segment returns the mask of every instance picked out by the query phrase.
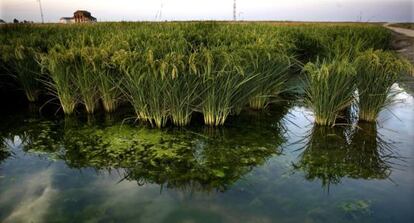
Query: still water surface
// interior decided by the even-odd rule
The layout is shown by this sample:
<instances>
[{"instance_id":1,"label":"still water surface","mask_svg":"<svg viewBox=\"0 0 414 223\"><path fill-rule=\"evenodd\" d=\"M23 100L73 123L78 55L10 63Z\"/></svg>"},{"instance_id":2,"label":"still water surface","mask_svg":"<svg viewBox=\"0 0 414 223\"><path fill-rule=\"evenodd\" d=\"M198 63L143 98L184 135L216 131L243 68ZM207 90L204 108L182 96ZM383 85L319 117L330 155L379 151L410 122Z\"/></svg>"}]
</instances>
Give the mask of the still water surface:
<instances>
[{"instance_id":1,"label":"still water surface","mask_svg":"<svg viewBox=\"0 0 414 223\"><path fill-rule=\"evenodd\" d=\"M116 117L70 118L61 119L41 117L28 113L2 116L0 130L0 222L408 222L414 222L414 97L402 92L398 97L401 101L382 113L377 124L362 123L329 129L314 126L311 113L303 107L281 103L263 112L245 111L241 116L230 119L225 127L215 129L194 125L184 129L174 128L159 130L126 122Z\"/></svg>"}]
</instances>

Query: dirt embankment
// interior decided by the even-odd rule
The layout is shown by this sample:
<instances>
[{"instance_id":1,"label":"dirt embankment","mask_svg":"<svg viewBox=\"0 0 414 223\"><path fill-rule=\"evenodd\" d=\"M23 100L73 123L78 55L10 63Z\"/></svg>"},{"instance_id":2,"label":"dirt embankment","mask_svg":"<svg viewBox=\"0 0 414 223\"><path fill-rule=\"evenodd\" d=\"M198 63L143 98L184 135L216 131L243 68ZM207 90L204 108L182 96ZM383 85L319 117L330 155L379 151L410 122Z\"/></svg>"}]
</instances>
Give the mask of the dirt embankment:
<instances>
[{"instance_id":1,"label":"dirt embankment","mask_svg":"<svg viewBox=\"0 0 414 223\"><path fill-rule=\"evenodd\" d=\"M402 33L397 30L391 29L393 34L392 47L394 50L404 57L410 61L413 66L414 67L414 37L407 36L406 34ZM411 75L405 75L401 78L400 83L401 86L408 92L414 95L414 68L411 71ZM414 30L409 30L413 31L414 33ZM388 28L390 27L385 26Z\"/></svg>"}]
</instances>

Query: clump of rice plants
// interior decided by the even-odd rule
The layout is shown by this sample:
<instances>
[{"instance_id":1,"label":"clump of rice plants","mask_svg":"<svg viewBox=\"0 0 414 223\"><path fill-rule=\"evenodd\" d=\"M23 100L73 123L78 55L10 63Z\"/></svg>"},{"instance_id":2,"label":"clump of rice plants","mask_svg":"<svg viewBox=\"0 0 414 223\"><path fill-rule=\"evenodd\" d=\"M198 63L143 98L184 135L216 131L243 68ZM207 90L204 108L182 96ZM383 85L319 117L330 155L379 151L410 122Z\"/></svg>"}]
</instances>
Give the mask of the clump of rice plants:
<instances>
[{"instance_id":1,"label":"clump of rice plants","mask_svg":"<svg viewBox=\"0 0 414 223\"><path fill-rule=\"evenodd\" d=\"M123 85L125 89L125 94L135 111L138 119L140 119L160 128L165 126L169 116L167 99L166 95L167 93L168 79L165 72L165 66L167 66L164 61L155 59L152 49L142 55L137 52L129 52L123 51L119 56L124 57L122 68L125 76L125 80Z\"/></svg>"},{"instance_id":2,"label":"clump of rice plants","mask_svg":"<svg viewBox=\"0 0 414 223\"><path fill-rule=\"evenodd\" d=\"M237 55L228 53L224 50L218 49L213 51L209 50L203 50L199 59L198 74L202 79L201 89L202 89L200 109L202 111L204 118L205 125L216 126L223 125L230 113L235 109L234 105L239 105L247 103L249 99L258 87L253 84L247 84L255 79L258 74L250 75L246 75L240 65L240 59ZM243 91L243 95L239 93Z\"/></svg>"},{"instance_id":3,"label":"clump of rice plants","mask_svg":"<svg viewBox=\"0 0 414 223\"><path fill-rule=\"evenodd\" d=\"M258 86L256 91L249 100L249 107L257 110L265 108L269 104L271 99L277 96L286 89L285 84L288 78L287 76L289 68L291 67L291 59L285 52L278 52L274 53L264 49L251 49L246 52L248 56L245 57L244 66L245 73L248 75L257 75L257 77L253 83Z\"/></svg>"},{"instance_id":4,"label":"clump of rice plants","mask_svg":"<svg viewBox=\"0 0 414 223\"><path fill-rule=\"evenodd\" d=\"M356 60L357 74L357 82L359 101L358 100L359 110L359 119L364 121L375 122L376 119L380 111L392 101L393 96L391 88L393 84L397 81L400 75L404 72L408 72L410 67L409 63L399 58L393 53L380 50L374 50L370 49L360 54Z\"/></svg>"},{"instance_id":5,"label":"clump of rice plants","mask_svg":"<svg viewBox=\"0 0 414 223\"><path fill-rule=\"evenodd\" d=\"M325 61L313 63L309 63L303 68L307 76L307 83L305 103L313 110L315 117L315 122L320 125L326 125L331 126L335 124L335 120L340 116L341 111L351 105L354 99L354 93L356 89L355 83L355 78L356 70L347 59L338 59L329 62Z\"/></svg>"},{"instance_id":6,"label":"clump of rice plants","mask_svg":"<svg viewBox=\"0 0 414 223\"><path fill-rule=\"evenodd\" d=\"M117 66L112 60L112 56L108 51L96 49L94 54L93 61L93 72L97 77L97 89L99 93L99 97L102 103L103 107L105 111L110 113L116 110L120 102L121 94L120 86L122 81L121 76L119 70Z\"/></svg>"},{"instance_id":7,"label":"clump of rice plants","mask_svg":"<svg viewBox=\"0 0 414 223\"><path fill-rule=\"evenodd\" d=\"M166 64L163 72L167 74L165 78L168 78L167 95L170 116L174 125L179 126L184 126L189 124L192 114L200 95L200 79L197 75L196 60L196 52L187 57L183 55L173 54L169 55L168 64Z\"/></svg>"},{"instance_id":8,"label":"clump of rice plants","mask_svg":"<svg viewBox=\"0 0 414 223\"><path fill-rule=\"evenodd\" d=\"M67 61L67 57L70 55L64 55L60 53L58 49L52 49L49 53L41 56L41 60L42 68L48 74L44 81L46 87L52 95L56 96L59 100L64 113L67 114L72 114L74 111L78 102L78 90L77 86L73 84L74 75L72 71L67 67L71 65Z\"/></svg>"},{"instance_id":9,"label":"clump of rice plants","mask_svg":"<svg viewBox=\"0 0 414 223\"><path fill-rule=\"evenodd\" d=\"M352 58L361 51L369 48L378 49L386 48L389 38L389 32L382 27L374 25L323 25L317 24L282 26L255 23L239 25L224 23L191 23L100 23L93 26L61 26L51 25L13 26L5 25L3 34L0 38L2 51L1 64L9 68L32 71L20 73L13 71L24 89L29 100L35 100L39 91L36 72L39 67L35 59L39 55L41 65L46 75L42 76L46 85L47 89L58 98L66 115L72 113L79 104L83 104L87 113L94 113L101 103L106 112L114 112L124 97L133 107L139 120L150 122L153 126L162 127L169 121L178 126L183 126L189 124L193 112L202 112L205 124L213 126L223 125L229 115L238 114L247 106L253 109L262 109L272 102L287 88L285 83L288 78L288 72L301 69L302 63L311 62L305 70L309 71L309 80L308 103L314 105L319 123L332 124L335 118L343 114L339 111L348 105L350 91L355 90L353 82L347 82L352 69L347 67L348 62L316 62L318 58L333 60L344 57Z\"/></svg>"},{"instance_id":10,"label":"clump of rice plants","mask_svg":"<svg viewBox=\"0 0 414 223\"><path fill-rule=\"evenodd\" d=\"M71 64L67 67L73 74L74 80L73 78L74 85L78 86L81 103L85 105L87 113L94 113L96 109L98 100L98 77L94 74L93 69L93 58L90 56L93 55L93 51L87 47L81 48L72 48L67 51L71 56Z\"/></svg>"},{"instance_id":11,"label":"clump of rice plants","mask_svg":"<svg viewBox=\"0 0 414 223\"><path fill-rule=\"evenodd\" d=\"M40 75L40 67L35 59L36 51L35 49L29 46L25 46L20 44L13 46L6 46L8 45L1 46L2 56L2 60L5 61L6 67L5 67L17 81L24 92L29 102L33 102L37 101L40 93L41 85L39 81Z\"/></svg>"}]
</instances>

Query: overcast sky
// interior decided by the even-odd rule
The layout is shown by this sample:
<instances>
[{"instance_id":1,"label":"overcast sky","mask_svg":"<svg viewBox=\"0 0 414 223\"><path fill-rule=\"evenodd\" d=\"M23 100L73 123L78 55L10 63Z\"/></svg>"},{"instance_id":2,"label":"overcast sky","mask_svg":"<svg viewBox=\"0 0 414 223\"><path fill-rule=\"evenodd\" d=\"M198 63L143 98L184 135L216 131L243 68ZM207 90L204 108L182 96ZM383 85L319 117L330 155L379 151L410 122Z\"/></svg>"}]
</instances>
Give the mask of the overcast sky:
<instances>
[{"instance_id":1,"label":"overcast sky","mask_svg":"<svg viewBox=\"0 0 414 223\"><path fill-rule=\"evenodd\" d=\"M237 13L238 19L247 20L283 20L306 21L386 21L392 22L403 21L414 21L414 7L413 0L237 0ZM99 21L131 21L154 20L230 20L233 16L233 0L41 0L46 22L57 22L60 17L72 16L74 11L81 9L90 11ZM22 20L40 21L40 16L38 0L0 0L0 18L9 22L15 18Z\"/></svg>"}]
</instances>

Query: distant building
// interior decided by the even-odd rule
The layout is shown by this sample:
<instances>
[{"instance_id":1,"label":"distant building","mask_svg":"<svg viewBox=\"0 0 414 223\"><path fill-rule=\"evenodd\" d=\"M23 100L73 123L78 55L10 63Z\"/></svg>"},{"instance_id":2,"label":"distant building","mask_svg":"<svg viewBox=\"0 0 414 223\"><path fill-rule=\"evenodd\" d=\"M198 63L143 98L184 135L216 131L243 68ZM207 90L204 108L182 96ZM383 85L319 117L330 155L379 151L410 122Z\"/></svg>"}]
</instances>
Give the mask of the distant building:
<instances>
[{"instance_id":1,"label":"distant building","mask_svg":"<svg viewBox=\"0 0 414 223\"><path fill-rule=\"evenodd\" d=\"M98 20L95 17L91 16L91 13L87 11L79 10L75 12L74 15L75 22L79 23L86 22L95 22Z\"/></svg>"},{"instance_id":2,"label":"distant building","mask_svg":"<svg viewBox=\"0 0 414 223\"><path fill-rule=\"evenodd\" d=\"M63 17L61 18L60 18L59 22L62 23L66 24L71 23L75 23L75 19L72 17Z\"/></svg>"},{"instance_id":3,"label":"distant building","mask_svg":"<svg viewBox=\"0 0 414 223\"><path fill-rule=\"evenodd\" d=\"M63 17L60 19L60 23L84 23L97 22L97 19L91 15L91 13L87 11L83 10L79 10L75 12L73 17Z\"/></svg>"}]
</instances>

